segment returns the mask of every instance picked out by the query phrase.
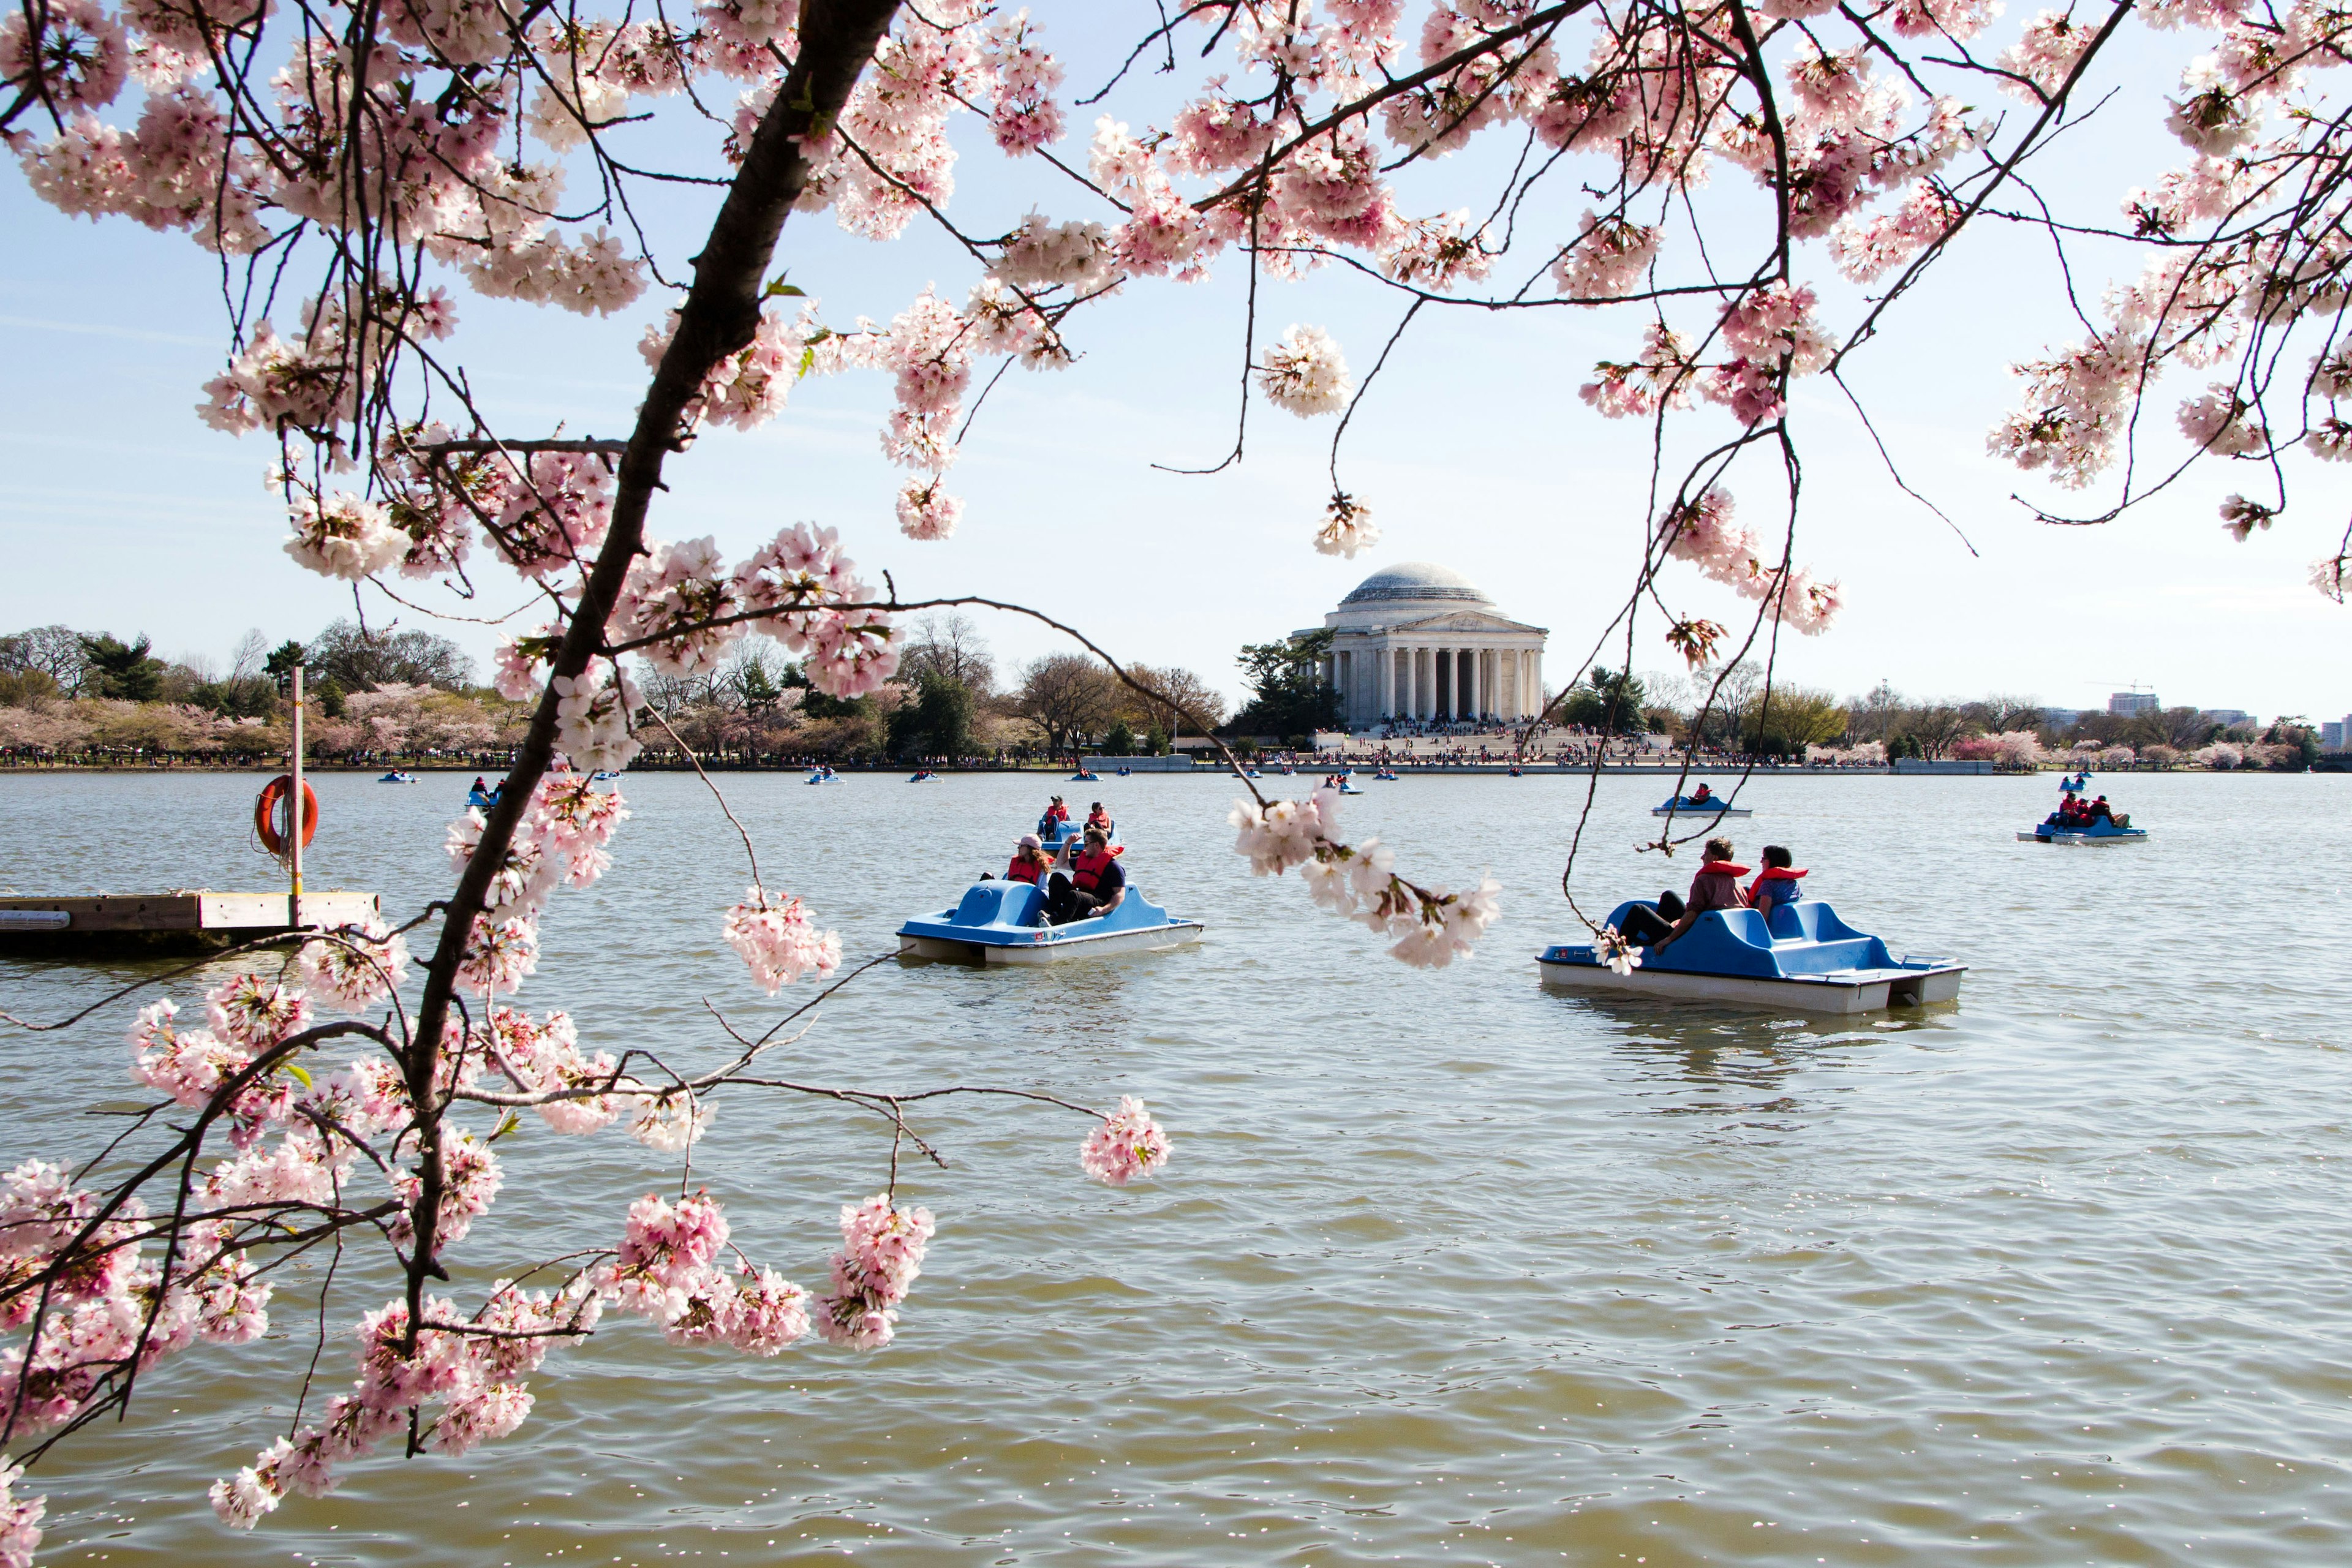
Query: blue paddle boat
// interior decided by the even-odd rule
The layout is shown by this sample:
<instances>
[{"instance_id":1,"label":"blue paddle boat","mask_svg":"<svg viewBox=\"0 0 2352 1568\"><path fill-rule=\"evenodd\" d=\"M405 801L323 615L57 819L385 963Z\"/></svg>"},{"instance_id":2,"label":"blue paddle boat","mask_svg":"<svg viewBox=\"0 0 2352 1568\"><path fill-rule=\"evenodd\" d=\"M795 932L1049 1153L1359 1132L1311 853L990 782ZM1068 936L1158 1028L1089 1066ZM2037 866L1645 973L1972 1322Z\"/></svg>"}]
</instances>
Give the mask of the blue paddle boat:
<instances>
[{"instance_id":1,"label":"blue paddle boat","mask_svg":"<svg viewBox=\"0 0 2352 1568\"><path fill-rule=\"evenodd\" d=\"M1201 921L1176 918L1146 899L1131 883L1116 909L1108 914L1059 926L1046 924L1045 896L1034 883L991 880L971 885L955 908L909 920L898 930L901 959L974 964L1046 964L1076 958L1170 949L1197 942L1204 928Z\"/></svg>"},{"instance_id":2,"label":"blue paddle boat","mask_svg":"<svg viewBox=\"0 0 2352 1568\"><path fill-rule=\"evenodd\" d=\"M1100 775L1089 771L1074 773L1066 782L1099 782Z\"/></svg>"},{"instance_id":3,"label":"blue paddle boat","mask_svg":"<svg viewBox=\"0 0 2352 1568\"><path fill-rule=\"evenodd\" d=\"M415 784L419 781L414 775L400 770L394 770L380 777L377 782L384 784Z\"/></svg>"},{"instance_id":4,"label":"blue paddle boat","mask_svg":"<svg viewBox=\"0 0 2352 1568\"><path fill-rule=\"evenodd\" d=\"M467 804L469 808L487 811L497 805L503 784L487 792L478 789L469 790Z\"/></svg>"},{"instance_id":5,"label":"blue paddle boat","mask_svg":"<svg viewBox=\"0 0 2352 1568\"><path fill-rule=\"evenodd\" d=\"M934 781L938 776L932 770L922 769L908 777L906 782L916 784Z\"/></svg>"},{"instance_id":6,"label":"blue paddle boat","mask_svg":"<svg viewBox=\"0 0 2352 1568\"><path fill-rule=\"evenodd\" d=\"M845 782L829 767L823 767L811 771L803 782L809 785L837 784Z\"/></svg>"},{"instance_id":7,"label":"blue paddle boat","mask_svg":"<svg viewBox=\"0 0 2352 1568\"><path fill-rule=\"evenodd\" d=\"M1689 796L1676 796L1652 810L1653 816L1704 816L1713 818L1746 818L1753 816L1751 808L1736 807L1727 804L1727 797L1711 795L1704 799Z\"/></svg>"},{"instance_id":8,"label":"blue paddle boat","mask_svg":"<svg viewBox=\"0 0 2352 1568\"><path fill-rule=\"evenodd\" d=\"M1662 952L1640 948L1640 964L1622 975L1610 968L1591 944L1555 944L1537 955L1544 984L1614 995L1740 1005L1811 1014L1848 1015L1956 999L1966 966L1946 959L1892 955L1882 939L1853 931L1822 900L1802 899L1777 907L1769 917L1751 909L1708 910ZM1650 900L1629 900L1613 910L1607 922L1622 931L1636 907L1656 908Z\"/></svg>"},{"instance_id":9,"label":"blue paddle boat","mask_svg":"<svg viewBox=\"0 0 2352 1568\"><path fill-rule=\"evenodd\" d=\"M1399 775L1391 770L1384 768L1372 774L1374 782L1397 782Z\"/></svg>"}]
</instances>

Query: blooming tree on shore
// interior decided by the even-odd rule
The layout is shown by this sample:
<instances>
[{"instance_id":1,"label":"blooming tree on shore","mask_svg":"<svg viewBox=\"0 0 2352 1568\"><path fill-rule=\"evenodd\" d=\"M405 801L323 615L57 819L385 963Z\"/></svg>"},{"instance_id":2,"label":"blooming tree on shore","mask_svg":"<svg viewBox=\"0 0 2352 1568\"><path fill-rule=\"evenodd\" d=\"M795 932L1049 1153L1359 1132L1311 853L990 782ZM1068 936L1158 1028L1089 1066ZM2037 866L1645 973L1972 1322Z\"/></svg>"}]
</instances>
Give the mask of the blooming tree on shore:
<instances>
[{"instance_id":1,"label":"blooming tree on shore","mask_svg":"<svg viewBox=\"0 0 2352 1568\"><path fill-rule=\"evenodd\" d=\"M1843 592L1795 554L1802 470L1791 388L1840 372L1969 226L1990 217L2137 248L2147 266L2083 317L2087 336L2023 367L2026 399L1989 437L1995 450L2065 488L2117 487L2075 521L2103 521L2219 460L2263 476L2217 503L2239 538L2281 517L2294 464L2352 455L2352 361L2341 346L2345 134L2324 93L2352 16L2320 1L2136 0L1998 22L1994 1L1204 0L1146 13L1089 82L1072 83L1051 26L1100 40L1099 4L1039 15L985 0L714 0L668 12L550 1L17 0L0 19L0 124L32 190L65 212L184 232L234 278L224 368L201 392L207 424L272 438L295 563L366 590L471 597L483 572L512 573L541 608L500 649L497 684L534 715L500 802L452 828L453 891L404 928L322 934L301 950L301 984L242 980L214 989L201 1027L151 1005L132 1034L140 1079L194 1117L104 1186L31 1161L8 1178L0 1237L8 1443L21 1458L124 1403L160 1356L260 1332L270 1261L362 1231L391 1247L404 1289L358 1320L359 1379L320 1416L215 1490L222 1516L246 1524L387 1439L459 1453L524 1419L529 1371L616 1305L688 1342L771 1354L809 1327L860 1348L887 1343L934 1223L888 1193L846 1209L829 1290L813 1297L732 1250L718 1204L695 1193L636 1205L609 1253L459 1301L435 1293L448 1255L499 1192L495 1139L464 1113L530 1111L571 1134L619 1123L656 1151L684 1152L720 1084L760 1085L764 1037L700 1079L583 1046L563 1013L517 1009L551 897L598 877L626 808L586 776L629 762L646 719L629 660L673 676L706 670L750 630L779 637L829 697L869 693L895 673L904 613L986 599L904 600L861 577L835 531L793 521L744 558L655 531L666 468L701 438L775 420L806 375L885 376L897 521L913 544L1007 521L970 514L950 479L965 432L1002 370L1066 371L1095 312L1229 268L1248 278L1233 450L1242 459L1254 402L1334 423L1330 501L1299 542L1349 557L1378 542L1374 500L1341 484L1342 437L1402 335L1443 311L1605 310L1623 345L1580 385L1591 417L1641 421L1654 457L1641 566L1592 651L1650 627L1717 679L1757 643L1828 628ZM468 391L465 297L643 316L646 393L625 437L496 429ZM1335 795L1270 802L1255 791L1234 809L1238 852L1429 966L1465 953L1496 915L1496 887L1429 888L1398 874L1389 847L1340 837ZM2140 24L2210 38L2159 126L2180 166L2107 215L2059 221L2031 181L2035 160L2095 102L2112 39ZM881 321L840 320L772 274L789 221L821 215L877 243L934 239L964 270ZM746 897L713 917L764 991L837 973L840 942L754 864ZM1299 302L1261 321L1260 300L1322 274L1364 279L1397 301L1394 335L1350 353ZM958 121L1031 182L1032 210L964 216L954 198ZM1112 1183L1156 1169L1168 1145L1142 1106L1122 1103L1086 1142L1084 1168ZM2202 383L2167 393L2191 450L2150 481L2137 450L2138 413L2176 365ZM709 193L708 223L684 237L648 232L642 202L653 184ZM1742 634L1673 605L1695 577L1727 585L1754 607ZM10 1494L0 1563L30 1552L39 1503ZM2331 528L2313 581L2341 600L2347 545ZM824 1090L887 1116L898 1149L910 1097ZM1410 167L1448 194L1415 210L1391 176ZM1847 308L1823 302L1830 273L1867 287ZM320 1053L350 1039L372 1053L333 1067Z\"/></svg>"}]
</instances>

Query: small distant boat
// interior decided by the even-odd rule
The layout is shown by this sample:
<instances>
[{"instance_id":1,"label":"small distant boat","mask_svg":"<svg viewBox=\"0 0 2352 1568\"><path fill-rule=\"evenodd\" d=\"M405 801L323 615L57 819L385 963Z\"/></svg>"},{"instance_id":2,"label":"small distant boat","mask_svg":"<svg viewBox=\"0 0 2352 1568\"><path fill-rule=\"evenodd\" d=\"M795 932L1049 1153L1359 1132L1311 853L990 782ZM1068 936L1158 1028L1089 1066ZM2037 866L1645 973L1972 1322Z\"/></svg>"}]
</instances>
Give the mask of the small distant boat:
<instances>
[{"instance_id":1,"label":"small distant boat","mask_svg":"<svg viewBox=\"0 0 2352 1568\"><path fill-rule=\"evenodd\" d=\"M396 769L381 776L377 782L383 784L415 784L418 782L415 776L404 771Z\"/></svg>"},{"instance_id":2,"label":"small distant boat","mask_svg":"<svg viewBox=\"0 0 2352 1568\"><path fill-rule=\"evenodd\" d=\"M1677 796L1652 810L1653 816L1685 816L1744 818L1753 816L1752 809L1728 805L1727 797L1711 795L1704 800L1685 796Z\"/></svg>"},{"instance_id":3,"label":"small distant boat","mask_svg":"<svg viewBox=\"0 0 2352 1568\"><path fill-rule=\"evenodd\" d=\"M1264 776L1257 769L1252 767L1244 770L1244 776L1250 778L1259 778Z\"/></svg>"},{"instance_id":4,"label":"small distant boat","mask_svg":"<svg viewBox=\"0 0 2352 1568\"><path fill-rule=\"evenodd\" d=\"M1073 773L1066 782L1099 782L1100 775L1092 771Z\"/></svg>"},{"instance_id":5,"label":"small distant boat","mask_svg":"<svg viewBox=\"0 0 2352 1568\"><path fill-rule=\"evenodd\" d=\"M906 782L916 784L934 781L938 775L931 770L922 769L908 777Z\"/></svg>"},{"instance_id":6,"label":"small distant boat","mask_svg":"<svg viewBox=\"0 0 2352 1568\"><path fill-rule=\"evenodd\" d=\"M1399 777L1397 773L1388 768L1382 768L1372 775L1375 782L1396 782Z\"/></svg>"},{"instance_id":7,"label":"small distant boat","mask_svg":"<svg viewBox=\"0 0 2352 1568\"><path fill-rule=\"evenodd\" d=\"M1045 922L1045 896L1035 884L987 879L970 887L956 908L910 920L898 930L901 959L974 964L1045 964L1071 959L1168 949L1198 942L1204 928L1201 921L1172 917L1130 885L1118 907L1107 915L1054 927Z\"/></svg>"},{"instance_id":8,"label":"small distant boat","mask_svg":"<svg viewBox=\"0 0 2352 1568\"><path fill-rule=\"evenodd\" d=\"M1515 778L1524 776L1522 768L1517 764L1513 764L1507 771L1507 776Z\"/></svg>"},{"instance_id":9,"label":"small distant boat","mask_svg":"<svg viewBox=\"0 0 2352 1568\"><path fill-rule=\"evenodd\" d=\"M1892 957L1883 939L1852 930L1824 900L1801 900L1776 908L1769 918L1753 909L1707 910L1663 952L1639 949L1640 964L1622 975L1611 969L1591 944L1555 944L1537 955L1544 984L1623 996L1741 1005L1817 1014L1847 1015L1957 999L1967 966L1943 958ZM1607 923L1622 931L1636 907L1656 908L1650 900L1629 900L1613 910Z\"/></svg>"},{"instance_id":10,"label":"small distant boat","mask_svg":"<svg viewBox=\"0 0 2352 1568\"><path fill-rule=\"evenodd\" d=\"M592 774L592 782L601 782L614 779L620 776L619 773L614 770L601 770Z\"/></svg>"},{"instance_id":11,"label":"small distant boat","mask_svg":"<svg viewBox=\"0 0 2352 1568\"><path fill-rule=\"evenodd\" d=\"M495 790L488 793L478 790L469 790L467 799L467 806L472 809L482 810L489 809L497 805L499 792Z\"/></svg>"},{"instance_id":12,"label":"small distant boat","mask_svg":"<svg viewBox=\"0 0 2352 1568\"><path fill-rule=\"evenodd\" d=\"M1133 772L1132 766L1123 765L1117 770L1117 775L1122 777L1131 776Z\"/></svg>"},{"instance_id":13,"label":"small distant boat","mask_svg":"<svg viewBox=\"0 0 2352 1568\"><path fill-rule=\"evenodd\" d=\"M812 785L825 784L838 784L845 782L839 775L829 769L818 769L811 772L804 780L804 784Z\"/></svg>"},{"instance_id":14,"label":"small distant boat","mask_svg":"<svg viewBox=\"0 0 2352 1568\"><path fill-rule=\"evenodd\" d=\"M2128 813L2113 820L2098 820L2078 827L2065 827L2044 822L2031 831L2019 831L2016 836L2018 841L2074 846L2099 846L2145 842L2148 837L2148 830L2130 827Z\"/></svg>"}]
</instances>

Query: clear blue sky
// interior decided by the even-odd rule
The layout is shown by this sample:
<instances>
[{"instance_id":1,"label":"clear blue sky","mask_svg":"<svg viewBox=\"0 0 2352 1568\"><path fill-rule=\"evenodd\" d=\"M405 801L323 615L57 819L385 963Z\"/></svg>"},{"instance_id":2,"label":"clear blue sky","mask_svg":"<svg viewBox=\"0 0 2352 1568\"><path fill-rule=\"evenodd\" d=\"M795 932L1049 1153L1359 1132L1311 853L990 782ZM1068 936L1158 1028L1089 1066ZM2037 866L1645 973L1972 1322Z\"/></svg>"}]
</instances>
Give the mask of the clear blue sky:
<instances>
[{"instance_id":1,"label":"clear blue sky","mask_svg":"<svg viewBox=\"0 0 2352 1568\"><path fill-rule=\"evenodd\" d=\"M1237 271L1202 287L1144 280L1076 321L1077 366L1055 374L1010 374L977 423L950 483L969 502L958 536L942 545L906 542L889 510L898 479L877 449L887 388L871 374L802 384L784 416L755 434L711 433L672 468L652 527L661 538L713 534L740 555L780 524L803 519L838 527L870 577L887 566L907 595L971 591L1025 601L1087 628L1124 656L1190 668L1232 690L1235 647L1308 625L1382 563L1425 558L1469 574L1509 614L1551 628L1550 675L1573 669L1622 594L1640 538L1646 467L1643 429L1602 420L1576 397L1594 359L1630 351L1640 327L1631 312L1424 313L1350 429L1343 479L1376 508L1382 542L1351 563L1311 551L1331 427L1254 405L1245 464L1213 479L1155 470L1215 459L1230 443L1243 328ZM2069 335L2042 242L1995 226L1971 237L1864 356L1853 377L1908 478L1963 526L1980 555L1895 488L1833 385L1808 383L1801 398L1809 494L1797 557L1844 584L1850 608L1828 637L1784 640L1783 668L1797 680L1855 692L1884 678L1916 695L2021 694L2089 708L2130 681L2153 687L2166 701L2335 717L2352 708L2352 618L2304 584L2305 565L2341 528L2352 487L2304 462L2294 511L2272 532L2238 546L2217 525L2218 499L2260 477L2210 470L2116 526L2063 531L2036 524L2011 493L2059 500L1983 454L1983 435L2014 396L2007 365ZM0 172L0 346L14 372L0 395L0 515L11 546L0 589L0 631L49 622L152 637L163 653L223 656L246 629L307 637L352 604L278 552L285 527L260 479L270 448L206 430L192 412L226 342L217 265L182 237L63 218ZM635 344L657 300L609 322L459 295L467 363L507 433L624 434L645 375ZM892 315L928 280L960 300L974 267L929 230L877 247L803 214L788 226L781 261L835 321ZM2102 218L2179 151L2147 128L2174 67L2151 56L2116 62L2130 90L2077 142L2054 187ZM1335 268L1262 295L1261 342L1298 321L1331 329L1360 378L1399 309L1381 289ZM963 160L954 210L974 231L1000 232L1034 204L1056 216L1099 216L1078 190L1033 163L1009 171L988 151ZM1473 203L1457 161L1406 184L1409 210ZM654 208L670 258L689 254L705 209L687 197ZM1010 620L982 620L1003 664L1049 649L1051 635ZM1668 602L1730 621L1739 603L1675 568ZM1739 172L1724 166L1706 200L1714 214L1752 200ZM1771 521L1774 493L1761 471L1736 484L1751 521ZM1561 229L1585 204L1566 185L1531 228ZM1097 76L1108 41L1077 40L1072 81ZM1652 624L1635 654L1641 668L1675 664ZM479 657L493 640L484 628L439 625ZM490 614L524 597L491 571ZM1833 320L1852 318L1853 291L1829 286ZM373 598L370 618L422 619ZM1804 259L1816 281L1835 281L1815 248ZM1695 428L1717 439L1728 419L1703 414ZM1064 147L1082 159L1088 110ZM2171 397L2150 418L2169 437Z\"/></svg>"}]
</instances>

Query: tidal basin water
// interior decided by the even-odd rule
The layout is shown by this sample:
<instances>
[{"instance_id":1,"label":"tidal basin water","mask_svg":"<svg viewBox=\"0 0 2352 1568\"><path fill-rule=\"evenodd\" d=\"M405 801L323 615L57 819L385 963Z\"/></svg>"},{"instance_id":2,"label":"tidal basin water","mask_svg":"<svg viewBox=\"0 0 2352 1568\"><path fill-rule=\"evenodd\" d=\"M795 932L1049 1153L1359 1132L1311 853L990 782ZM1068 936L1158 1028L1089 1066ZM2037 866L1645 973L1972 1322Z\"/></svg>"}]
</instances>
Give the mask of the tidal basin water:
<instances>
[{"instance_id":1,"label":"tidal basin water","mask_svg":"<svg viewBox=\"0 0 2352 1568\"><path fill-rule=\"evenodd\" d=\"M894 1089L966 1082L1042 1089L1096 1105L1141 1094L1176 1139L1161 1181L1112 1191L1079 1173L1080 1117L960 1101L920 1121L954 1168L909 1167L899 1190L940 1224L894 1347L864 1357L812 1342L770 1362L682 1348L621 1317L533 1378L538 1410L516 1436L465 1458L364 1462L325 1500L293 1499L250 1536L217 1525L201 1493L284 1429L314 1328L294 1282L260 1345L192 1352L154 1381L127 1423L90 1431L39 1468L54 1563L860 1562L874 1564L2340 1564L2352 1555L2352 778L2102 778L2151 843L2077 852L2013 842L2056 798L2055 779L1759 779L1738 848L1782 842L1852 924L1973 965L1958 1005L1848 1023L1592 1002L1541 989L1531 955L1571 932L1557 880L1582 779L1411 778L1348 802L1349 832L1381 835L1412 875L1457 884L1492 868L1506 912L1473 961L1420 973L1230 852L1230 781L989 776L809 788L791 775L724 778L772 884L799 891L859 955L1003 858L1053 788L1113 806L1139 889L1210 929L1193 950L1034 971L882 966L837 996L780 1067L799 1079ZM748 1026L779 1016L719 939L719 914L747 882L739 845L690 775L625 779L634 811L602 884L555 898L526 1005L572 1010L584 1043L709 1065L729 1047L707 1004ZM246 827L257 776L0 779L0 883L26 892L271 885ZM820 1286L840 1204L881 1189L884 1125L811 1100L728 1090L694 1164L753 1255ZM460 1296L529 1258L614 1241L633 1197L678 1186L678 1167L617 1133L563 1139L534 1120L506 1142L506 1194L457 1256ZM466 781L435 774L413 788L328 775L311 886L373 888L404 914L447 885L441 839ZM62 1037L5 1033L0 1160L88 1153L110 1128L87 1109L129 1105L123 1003ZM1687 879L1695 856L1636 855L1659 785L1602 779L1575 887L1589 909ZM0 964L0 1006L49 1016L138 971ZM389 1292L383 1271L349 1267L338 1327ZM349 1379L348 1340L321 1363L322 1389Z\"/></svg>"}]
</instances>

